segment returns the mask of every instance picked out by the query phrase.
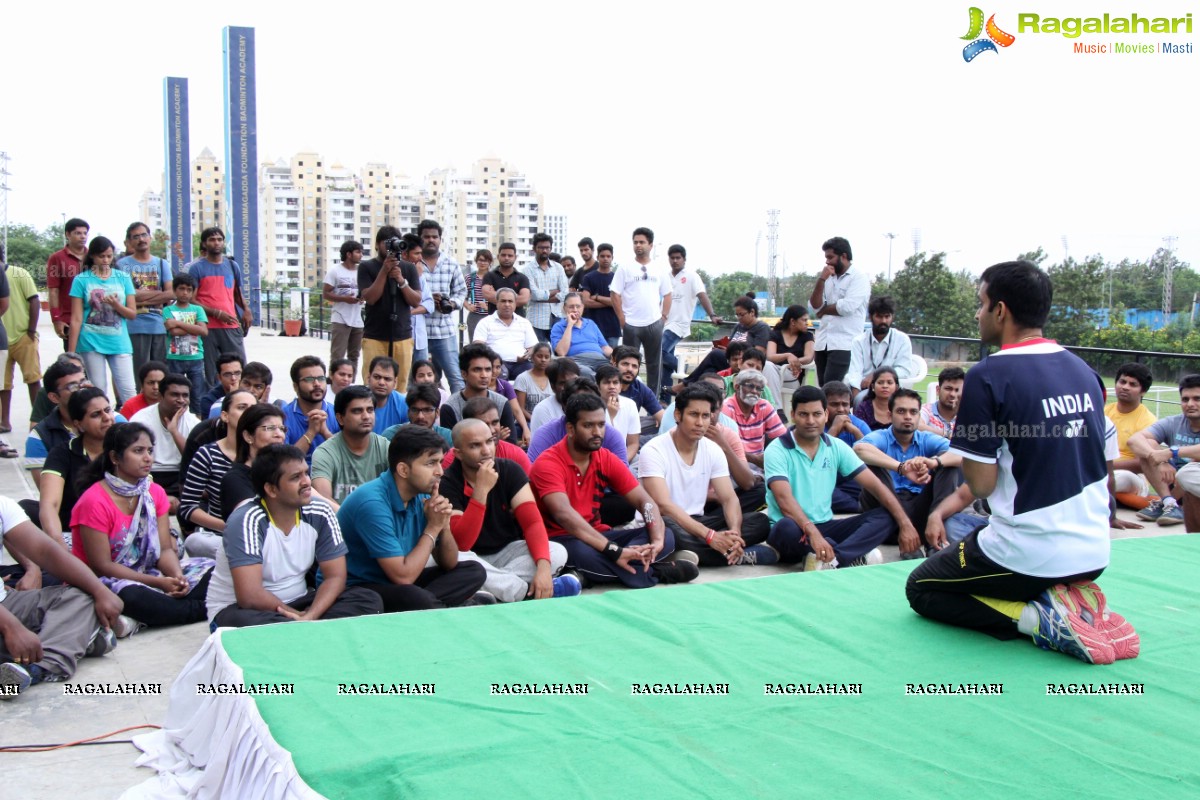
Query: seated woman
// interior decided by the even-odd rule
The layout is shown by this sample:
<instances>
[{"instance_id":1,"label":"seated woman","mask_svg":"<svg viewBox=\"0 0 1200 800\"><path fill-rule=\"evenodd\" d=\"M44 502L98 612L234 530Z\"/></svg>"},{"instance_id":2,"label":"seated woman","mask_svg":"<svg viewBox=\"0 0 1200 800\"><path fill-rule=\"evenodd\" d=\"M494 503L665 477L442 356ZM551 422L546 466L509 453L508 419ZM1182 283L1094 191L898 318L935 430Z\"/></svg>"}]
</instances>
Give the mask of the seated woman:
<instances>
[{"instance_id":1,"label":"seated woman","mask_svg":"<svg viewBox=\"0 0 1200 800\"><path fill-rule=\"evenodd\" d=\"M551 349L549 343L540 342L532 348L531 359L531 368L517 377L513 384L519 404L526 416L527 421L531 421L534 410L543 399L553 396L553 388L546 371L551 361Z\"/></svg>"},{"instance_id":2,"label":"seated woman","mask_svg":"<svg viewBox=\"0 0 1200 800\"><path fill-rule=\"evenodd\" d=\"M437 374L431 361L424 359L415 360L412 366L414 383L434 385L438 390L440 397L439 410L441 404L446 402L450 397L450 393L444 388L440 386Z\"/></svg>"},{"instance_id":3,"label":"seated woman","mask_svg":"<svg viewBox=\"0 0 1200 800\"><path fill-rule=\"evenodd\" d=\"M256 496L250 477L249 465L260 450L271 444L284 444L286 437L286 426L284 412L273 404L259 403L244 410L235 428L237 435L237 447L234 459L221 481L220 492L220 517L226 521L236 508L244 502Z\"/></svg>"},{"instance_id":4,"label":"seated woman","mask_svg":"<svg viewBox=\"0 0 1200 800\"><path fill-rule=\"evenodd\" d=\"M595 322L583 316L584 306L581 296L575 292L569 292L565 297L563 303L564 317L555 323L550 334L550 343L557 357L571 357L576 363L594 370L606 364L610 364L613 350Z\"/></svg>"},{"instance_id":5,"label":"seated woman","mask_svg":"<svg viewBox=\"0 0 1200 800\"><path fill-rule=\"evenodd\" d=\"M116 631L118 637L134 632L140 625L161 626L193 623L206 618L205 598L214 560L199 558L180 561L168 522L168 501L166 492L149 477L154 461L154 435L146 426L134 422L111 426L104 437L102 453L88 467L81 479L88 486L71 513L72 552L89 566L124 603L124 616L133 622Z\"/></svg>"},{"instance_id":6,"label":"seated woman","mask_svg":"<svg viewBox=\"0 0 1200 800\"><path fill-rule=\"evenodd\" d=\"M72 546L71 515L79 497L78 482L90 463L103 452L104 437L115 422L114 410L104 391L95 387L85 387L74 391L68 401L68 411L78 435L67 444L56 446L48 455L39 482L40 505L38 519L43 531L53 539L64 543L69 550Z\"/></svg>"},{"instance_id":7,"label":"seated woman","mask_svg":"<svg viewBox=\"0 0 1200 800\"><path fill-rule=\"evenodd\" d=\"M865 398L855 407L854 414L865 422L873 430L880 430L891 426L891 413L888 408L889 399L899 387L899 379L896 371L890 367L881 367L875 371Z\"/></svg>"},{"instance_id":8,"label":"seated woman","mask_svg":"<svg viewBox=\"0 0 1200 800\"><path fill-rule=\"evenodd\" d=\"M793 392L805 381L805 367L814 361L814 335L809 329L808 311L804 305L790 305L772 331L766 349L767 366L764 372L780 404L786 402L784 392Z\"/></svg>"},{"instance_id":9,"label":"seated woman","mask_svg":"<svg viewBox=\"0 0 1200 800\"><path fill-rule=\"evenodd\" d=\"M185 551L190 555L215 558L225 526L225 518L221 515L221 482L236 459L238 438L237 425L244 411L257 404L256 397L248 390L237 389L223 397L218 425L223 432L220 438L198 448L184 477L180 501L179 518L195 526L195 530L185 538Z\"/></svg>"},{"instance_id":10,"label":"seated woman","mask_svg":"<svg viewBox=\"0 0 1200 800\"><path fill-rule=\"evenodd\" d=\"M728 338L730 343L741 342L745 344L747 349L757 349L765 352L770 339L771 329L766 323L759 320L757 302L752 292L737 298L734 303L734 312L738 321ZM672 392L677 393L682 390L683 386L695 382L701 376L710 372L722 373L733 365L726 349L714 347L683 382L672 386Z\"/></svg>"}]
</instances>

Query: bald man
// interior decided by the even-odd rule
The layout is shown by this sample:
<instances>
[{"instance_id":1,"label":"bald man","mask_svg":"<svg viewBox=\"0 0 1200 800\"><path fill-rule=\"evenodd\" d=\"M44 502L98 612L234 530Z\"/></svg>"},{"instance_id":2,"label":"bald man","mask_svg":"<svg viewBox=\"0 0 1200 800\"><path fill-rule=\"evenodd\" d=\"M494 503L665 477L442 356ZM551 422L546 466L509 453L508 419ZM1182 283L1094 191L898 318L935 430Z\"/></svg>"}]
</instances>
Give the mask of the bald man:
<instances>
[{"instance_id":1,"label":"bald man","mask_svg":"<svg viewBox=\"0 0 1200 800\"><path fill-rule=\"evenodd\" d=\"M455 512L451 520L451 531L458 545L461 558L478 560L488 572L483 590L491 593L501 602L578 595L582 585L574 575L556 576L566 564L567 552L562 545L550 542L526 474L515 462L495 456L492 428L481 420L472 418L457 423L452 431L455 459L445 470L438 491L451 502Z\"/></svg>"}]
</instances>

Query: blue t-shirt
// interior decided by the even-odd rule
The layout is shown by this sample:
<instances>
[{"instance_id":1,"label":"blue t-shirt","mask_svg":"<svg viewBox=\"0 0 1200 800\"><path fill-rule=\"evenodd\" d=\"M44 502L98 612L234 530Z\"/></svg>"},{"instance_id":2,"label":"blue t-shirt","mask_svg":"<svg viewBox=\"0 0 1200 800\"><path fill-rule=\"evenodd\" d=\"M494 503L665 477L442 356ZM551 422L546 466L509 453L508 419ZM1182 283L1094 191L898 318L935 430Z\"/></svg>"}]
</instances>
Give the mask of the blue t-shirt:
<instances>
[{"instance_id":1,"label":"blue t-shirt","mask_svg":"<svg viewBox=\"0 0 1200 800\"><path fill-rule=\"evenodd\" d=\"M637 406L651 416L663 410L660 402L653 392L636 377L631 384L621 392L621 396L626 397L634 401Z\"/></svg>"},{"instance_id":2,"label":"blue t-shirt","mask_svg":"<svg viewBox=\"0 0 1200 800\"><path fill-rule=\"evenodd\" d=\"M379 433L395 425L409 422L406 398L397 391L393 390L383 406L375 408L374 432Z\"/></svg>"},{"instance_id":3,"label":"blue t-shirt","mask_svg":"<svg viewBox=\"0 0 1200 800\"><path fill-rule=\"evenodd\" d=\"M934 458L949 450L949 440L942 436L922 431L915 431L908 449L903 449L895 437L893 429L890 427L870 432L861 441L872 445L893 459L903 462L915 457ZM913 482L905 475L892 471L891 476L894 489L900 491L921 492L924 487Z\"/></svg>"},{"instance_id":4,"label":"blue t-shirt","mask_svg":"<svg viewBox=\"0 0 1200 800\"><path fill-rule=\"evenodd\" d=\"M94 352L106 355L129 354L133 351L126 320L111 306L100 299L106 294L116 294L123 305L129 295L135 294L133 283L128 273L113 268L108 279L101 280L90 270L82 272L74 278L70 292L71 297L81 299L83 308L83 322L80 329L76 352Z\"/></svg>"},{"instance_id":5,"label":"blue t-shirt","mask_svg":"<svg viewBox=\"0 0 1200 800\"><path fill-rule=\"evenodd\" d=\"M299 441L304 437L308 430L308 423L307 416L299 407L297 399L283 407L285 418L287 444L299 446ZM323 401L321 409L327 413L326 423L331 433L336 434L341 430L335 416L333 405L327 401ZM321 434L317 434L314 438L306 452L306 461L311 465L312 452L326 439Z\"/></svg>"},{"instance_id":6,"label":"blue t-shirt","mask_svg":"<svg viewBox=\"0 0 1200 800\"><path fill-rule=\"evenodd\" d=\"M848 415L851 423L862 433L864 437L871 432L870 427L862 419L851 413ZM860 440L847 432L842 432L836 437L852 447ZM827 424L826 432L829 426Z\"/></svg>"},{"instance_id":7,"label":"blue t-shirt","mask_svg":"<svg viewBox=\"0 0 1200 800\"><path fill-rule=\"evenodd\" d=\"M568 357L589 353L598 353L603 356L604 348L608 346L607 341L598 327L592 320L585 318L581 320L582 327L573 330L571 345L567 354ZM564 335L569 319L561 319L553 325L550 335L550 343L552 348L556 348Z\"/></svg>"},{"instance_id":8,"label":"blue t-shirt","mask_svg":"<svg viewBox=\"0 0 1200 800\"><path fill-rule=\"evenodd\" d=\"M388 471L362 486L348 496L338 512L338 519L347 549L347 585L355 585L368 583L387 584L391 582L376 559L405 556L414 548L425 527L423 504L430 496L421 493L405 504L396 487L393 475Z\"/></svg>"},{"instance_id":9,"label":"blue t-shirt","mask_svg":"<svg viewBox=\"0 0 1200 800\"><path fill-rule=\"evenodd\" d=\"M168 262L152 255L150 263L141 263L130 255L116 261L116 267L130 275L135 290L144 290L165 291L166 285L172 281L172 274ZM162 304L144 306L140 304L137 306L138 316L128 322L128 333L133 334L165 334L165 329L162 314Z\"/></svg>"}]
</instances>

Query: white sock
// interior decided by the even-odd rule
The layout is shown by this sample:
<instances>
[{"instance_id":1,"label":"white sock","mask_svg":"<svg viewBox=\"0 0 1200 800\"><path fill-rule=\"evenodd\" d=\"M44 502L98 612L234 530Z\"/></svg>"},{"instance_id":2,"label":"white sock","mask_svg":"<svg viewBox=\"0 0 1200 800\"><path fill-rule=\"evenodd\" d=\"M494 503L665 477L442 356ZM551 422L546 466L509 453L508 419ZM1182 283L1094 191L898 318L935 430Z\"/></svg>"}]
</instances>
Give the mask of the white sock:
<instances>
[{"instance_id":1,"label":"white sock","mask_svg":"<svg viewBox=\"0 0 1200 800\"><path fill-rule=\"evenodd\" d=\"M1168 496L1163 499L1164 508L1176 507L1177 503L1176 499L1172 496Z\"/></svg>"},{"instance_id":2,"label":"white sock","mask_svg":"<svg viewBox=\"0 0 1200 800\"><path fill-rule=\"evenodd\" d=\"M1023 634L1031 636L1038 630L1039 614L1033 603L1027 603L1023 609L1020 617L1017 621L1017 629Z\"/></svg>"}]
</instances>

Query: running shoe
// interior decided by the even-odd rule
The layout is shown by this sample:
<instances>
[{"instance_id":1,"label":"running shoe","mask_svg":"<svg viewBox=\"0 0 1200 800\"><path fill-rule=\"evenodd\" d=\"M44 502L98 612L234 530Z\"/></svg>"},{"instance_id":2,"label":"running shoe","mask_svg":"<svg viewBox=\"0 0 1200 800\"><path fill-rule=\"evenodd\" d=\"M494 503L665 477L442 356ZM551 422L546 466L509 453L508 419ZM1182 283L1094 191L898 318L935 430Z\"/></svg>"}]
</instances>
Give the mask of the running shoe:
<instances>
[{"instance_id":1,"label":"running shoe","mask_svg":"<svg viewBox=\"0 0 1200 800\"><path fill-rule=\"evenodd\" d=\"M1032 637L1034 643L1042 649L1058 651L1092 664L1112 664L1115 660L1115 650L1106 633L1085 622L1077 611L1078 606L1071 597L1067 586L1060 584L1044 591L1030 603L1038 612L1038 626Z\"/></svg>"},{"instance_id":2,"label":"running shoe","mask_svg":"<svg viewBox=\"0 0 1200 800\"><path fill-rule=\"evenodd\" d=\"M838 563L836 556L828 562L819 561L815 553L809 552L805 558L803 571L816 571L837 569Z\"/></svg>"},{"instance_id":3,"label":"running shoe","mask_svg":"<svg viewBox=\"0 0 1200 800\"><path fill-rule=\"evenodd\" d=\"M860 557L851 561L847 566L854 567L879 564L883 562L882 552L877 547ZM920 548L917 552L924 558L924 549Z\"/></svg>"},{"instance_id":4,"label":"running shoe","mask_svg":"<svg viewBox=\"0 0 1200 800\"><path fill-rule=\"evenodd\" d=\"M573 574L567 573L559 576L553 579L553 597L567 597L576 596L580 594L582 590L582 585L580 579Z\"/></svg>"},{"instance_id":5,"label":"running shoe","mask_svg":"<svg viewBox=\"0 0 1200 800\"><path fill-rule=\"evenodd\" d=\"M1120 614L1109 610L1106 603L1105 595L1098 585L1093 582L1069 584L1070 596L1084 621L1108 634L1118 660L1136 658L1140 651L1140 638L1133 626Z\"/></svg>"},{"instance_id":6,"label":"running shoe","mask_svg":"<svg viewBox=\"0 0 1200 800\"><path fill-rule=\"evenodd\" d=\"M32 676L26 668L14 662L0 663L0 700L12 700L31 686Z\"/></svg>"},{"instance_id":7,"label":"running shoe","mask_svg":"<svg viewBox=\"0 0 1200 800\"><path fill-rule=\"evenodd\" d=\"M1162 500L1154 500L1146 507L1136 513L1136 517L1141 520L1152 522L1156 522L1164 513L1164 505Z\"/></svg>"},{"instance_id":8,"label":"running shoe","mask_svg":"<svg viewBox=\"0 0 1200 800\"><path fill-rule=\"evenodd\" d=\"M753 545L745 548L737 565L773 565L779 563L779 554L773 547L768 544L764 544Z\"/></svg>"},{"instance_id":9,"label":"running shoe","mask_svg":"<svg viewBox=\"0 0 1200 800\"><path fill-rule=\"evenodd\" d=\"M1162 513L1157 519L1158 526L1167 526L1185 523L1182 509L1176 504L1168 506L1164 506Z\"/></svg>"}]
</instances>

